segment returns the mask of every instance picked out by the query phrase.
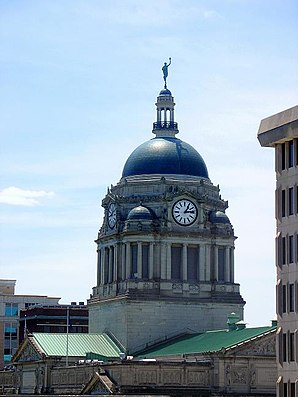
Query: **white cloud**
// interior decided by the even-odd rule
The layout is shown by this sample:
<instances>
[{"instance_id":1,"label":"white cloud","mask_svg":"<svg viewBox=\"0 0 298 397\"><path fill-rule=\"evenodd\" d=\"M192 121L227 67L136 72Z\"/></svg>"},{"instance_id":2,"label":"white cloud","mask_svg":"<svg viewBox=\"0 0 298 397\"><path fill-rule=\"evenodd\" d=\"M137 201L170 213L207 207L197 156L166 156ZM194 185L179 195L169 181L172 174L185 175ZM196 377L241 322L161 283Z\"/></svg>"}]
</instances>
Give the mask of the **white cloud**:
<instances>
[{"instance_id":1,"label":"white cloud","mask_svg":"<svg viewBox=\"0 0 298 397\"><path fill-rule=\"evenodd\" d=\"M20 206L35 206L41 204L39 199L44 198L50 198L54 196L54 192L48 192L41 190L26 190L11 186L13 187L4 188L4 189L0 191L0 204L6 204Z\"/></svg>"}]
</instances>

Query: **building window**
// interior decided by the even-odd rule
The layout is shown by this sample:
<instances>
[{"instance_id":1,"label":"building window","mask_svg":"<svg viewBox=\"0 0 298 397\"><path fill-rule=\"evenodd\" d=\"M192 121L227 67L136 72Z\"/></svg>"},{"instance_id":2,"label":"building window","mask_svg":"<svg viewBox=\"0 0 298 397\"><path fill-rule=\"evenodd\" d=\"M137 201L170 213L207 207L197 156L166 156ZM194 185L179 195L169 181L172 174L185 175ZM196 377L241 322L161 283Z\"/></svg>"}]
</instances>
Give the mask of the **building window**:
<instances>
[{"instance_id":1,"label":"building window","mask_svg":"<svg viewBox=\"0 0 298 397\"><path fill-rule=\"evenodd\" d=\"M294 312L294 303L295 297L294 288L294 284L289 284L289 312Z\"/></svg>"},{"instance_id":2,"label":"building window","mask_svg":"<svg viewBox=\"0 0 298 397\"><path fill-rule=\"evenodd\" d=\"M143 244L142 247L142 278L144 279L148 279L149 277L149 244Z\"/></svg>"},{"instance_id":3,"label":"building window","mask_svg":"<svg viewBox=\"0 0 298 397\"><path fill-rule=\"evenodd\" d=\"M138 271L137 267L138 255L138 245L136 244L131 244L131 278L138 278Z\"/></svg>"},{"instance_id":4,"label":"building window","mask_svg":"<svg viewBox=\"0 0 298 397\"><path fill-rule=\"evenodd\" d=\"M287 383L283 383L283 397L288 397L288 384Z\"/></svg>"},{"instance_id":5,"label":"building window","mask_svg":"<svg viewBox=\"0 0 298 397\"><path fill-rule=\"evenodd\" d=\"M285 147L285 143L282 143L281 148L281 167L283 171L285 168L286 160L285 162L286 152Z\"/></svg>"},{"instance_id":6,"label":"building window","mask_svg":"<svg viewBox=\"0 0 298 397\"><path fill-rule=\"evenodd\" d=\"M287 360L287 334L285 333L283 333L282 342L283 362L286 362Z\"/></svg>"},{"instance_id":7,"label":"building window","mask_svg":"<svg viewBox=\"0 0 298 397\"><path fill-rule=\"evenodd\" d=\"M5 362L10 362L12 356L16 351L18 346L17 331L17 323L9 322L5 322L4 325L4 358Z\"/></svg>"},{"instance_id":8,"label":"building window","mask_svg":"<svg viewBox=\"0 0 298 397\"><path fill-rule=\"evenodd\" d=\"M291 187L289 188L288 207L288 213L289 215L293 215L294 211L294 191L293 187Z\"/></svg>"},{"instance_id":9,"label":"building window","mask_svg":"<svg viewBox=\"0 0 298 397\"><path fill-rule=\"evenodd\" d=\"M171 277L173 280L177 280L181 281L182 279L182 246L172 246L171 249Z\"/></svg>"},{"instance_id":10,"label":"building window","mask_svg":"<svg viewBox=\"0 0 298 397\"><path fill-rule=\"evenodd\" d=\"M288 150L288 167L290 168L294 166L294 143L292 139L289 143Z\"/></svg>"},{"instance_id":11,"label":"building window","mask_svg":"<svg viewBox=\"0 0 298 397\"><path fill-rule=\"evenodd\" d=\"M291 383L290 386L290 397L295 397L295 383Z\"/></svg>"},{"instance_id":12,"label":"building window","mask_svg":"<svg viewBox=\"0 0 298 397\"><path fill-rule=\"evenodd\" d=\"M288 246L288 259L289 263L293 263L294 259L294 237L295 236L292 235L288 236L288 238L289 243Z\"/></svg>"},{"instance_id":13,"label":"building window","mask_svg":"<svg viewBox=\"0 0 298 397\"><path fill-rule=\"evenodd\" d=\"M18 304L16 303L6 303L5 306L5 316L17 316L18 314Z\"/></svg>"},{"instance_id":14,"label":"building window","mask_svg":"<svg viewBox=\"0 0 298 397\"><path fill-rule=\"evenodd\" d=\"M294 341L294 333L289 333L289 361L293 362L294 360L295 362L295 358Z\"/></svg>"},{"instance_id":15,"label":"building window","mask_svg":"<svg viewBox=\"0 0 298 397\"><path fill-rule=\"evenodd\" d=\"M285 190L282 190L281 201L281 205L282 217L285 217L286 213L286 194Z\"/></svg>"},{"instance_id":16,"label":"building window","mask_svg":"<svg viewBox=\"0 0 298 397\"><path fill-rule=\"evenodd\" d=\"M285 265L286 263L286 237L282 237L282 264Z\"/></svg>"},{"instance_id":17,"label":"building window","mask_svg":"<svg viewBox=\"0 0 298 397\"><path fill-rule=\"evenodd\" d=\"M286 285L282 285L282 312L285 313L287 312L287 290Z\"/></svg>"},{"instance_id":18,"label":"building window","mask_svg":"<svg viewBox=\"0 0 298 397\"><path fill-rule=\"evenodd\" d=\"M187 279L190 281L197 281L199 278L199 247L195 246L195 247L188 246L187 249Z\"/></svg>"},{"instance_id":19,"label":"building window","mask_svg":"<svg viewBox=\"0 0 298 397\"><path fill-rule=\"evenodd\" d=\"M225 280L225 267L226 263L225 258L226 260L225 252L225 248L218 248L218 281L224 282Z\"/></svg>"}]
</instances>

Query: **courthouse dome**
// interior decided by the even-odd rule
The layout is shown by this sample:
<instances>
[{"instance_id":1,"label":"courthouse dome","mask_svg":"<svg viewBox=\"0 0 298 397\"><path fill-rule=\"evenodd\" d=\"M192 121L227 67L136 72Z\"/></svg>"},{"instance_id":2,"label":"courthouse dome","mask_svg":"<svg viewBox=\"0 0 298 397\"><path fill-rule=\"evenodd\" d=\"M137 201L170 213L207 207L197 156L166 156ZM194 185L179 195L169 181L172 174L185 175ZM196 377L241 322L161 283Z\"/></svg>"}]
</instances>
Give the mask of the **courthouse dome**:
<instances>
[{"instance_id":1,"label":"courthouse dome","mask_svg":"<svg viewBox=\"0 0 298 397\"><path fill-rule=\"evenodd\" d=\"M156 137L142 144L134 150L127 160L123 170L122 177L149 174L176 174L194 176L209 178L206 165L200 154L189 144L175 137Z\"/></svg>"},{"instance_id":2,"label":"courthouse dome","mask_svg":"<svg viewBox=\"0 0 298 397\"><path fill-rule=\"evenodd\" d=\"M127 160L123 170L122 177L150 174L155 174L164 175L168 174L193 176L198 177L209 178L206 164L201 156L192 146L176 137L179 132L177 123L174 118L174 111L175 103L171 92L167 87L165 78L165 85L158 95L156 105L157 115L156 122L153 123L153 132L156 136L152 139L138 146L131 154Z\"/></svg>"}]
</instances>

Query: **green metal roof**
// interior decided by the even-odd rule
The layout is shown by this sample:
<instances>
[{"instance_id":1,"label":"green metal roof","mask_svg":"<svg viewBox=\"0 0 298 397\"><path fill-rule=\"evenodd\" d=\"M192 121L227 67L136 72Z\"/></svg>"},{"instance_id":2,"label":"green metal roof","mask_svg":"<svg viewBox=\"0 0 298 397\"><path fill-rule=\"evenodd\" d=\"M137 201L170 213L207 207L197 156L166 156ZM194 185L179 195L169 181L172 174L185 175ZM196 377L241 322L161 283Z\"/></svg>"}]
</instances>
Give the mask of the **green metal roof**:
<instances>
[{"instance_id":1,"label":"green metal roof","mask_svg":"<svg viewBox=\"0 0 298 397\"><path fill-rule=\"evenodd\" d=\"M272 326L268 327L247 328L230 331L226 330L209 331L199 334L186 335L178 338L170 342L167 342L161 345L145 350L137 355L141 357L154 357L178 355L185 354L206 353L219 351L224 348L230 348L238 344L249 340L271 331L276 330L276 326Z\"/></svg>"},{"instance_id":2,"label":"green metal roof","mask_svg":"<svg viewBox=\"0 0 298 397\"><path fill-rule=\"evenodd\" d=\"M87 353L91 352L103 357L110 358L119 357L120 349L107 334L82 334L68 333L68 356L79 357L85 357ZM67 334L57 333L34 333L31 338L33 338L33 341L39 349L42 352L47 356L66 356L67 344Z\"/></svg>"}]
</instances>

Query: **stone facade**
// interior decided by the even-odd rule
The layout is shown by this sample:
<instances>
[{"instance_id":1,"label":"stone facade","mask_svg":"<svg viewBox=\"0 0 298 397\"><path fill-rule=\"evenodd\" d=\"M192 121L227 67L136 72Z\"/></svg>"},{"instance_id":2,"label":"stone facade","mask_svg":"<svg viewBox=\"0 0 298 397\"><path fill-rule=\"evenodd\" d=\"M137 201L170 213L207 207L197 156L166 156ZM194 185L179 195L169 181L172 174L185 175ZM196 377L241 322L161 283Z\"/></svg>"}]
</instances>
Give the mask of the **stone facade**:
<instances>
[{"instance_id":1,"label":"stone facade","mask_svg":"<svg viewBox=\"0 0 298 397\"><path fill-rule=\"evenodd\" d=\"M5 385L2 389L3 394L12 394L17 392L21 394L45 394L50 393L55 395L68 394L114 394L141 395L158 393L173 396L181 395L185 396L198 395L241 395L274 396L277 370L276 366L275 339L275 329L269 332L230 348L211 353L196 353L158 357L154 359L138 359L100 363L91 363L77 364L71 363L70 367L65 367L65 357L53 359L43 356L28 343L15 363L16 371L0 371L0 384Z\"/></svg>"},{"instance_id":2,"label":"stone facade","mask_svg":"<svg viewBox=\"0 0 298 397\"><path fill-rule=\"evenodd\" d=\"M276 191L276 198L275 203L277 232L276 236L277 302L276 310L279 327L277 340L278 348L277 356L278 366L277 395L281 397L290 397L298 395L298 271L298 105L261 121L258 136L261 145L267 147L273 147L275 151Z\"/></svg>"}]
</instances>

